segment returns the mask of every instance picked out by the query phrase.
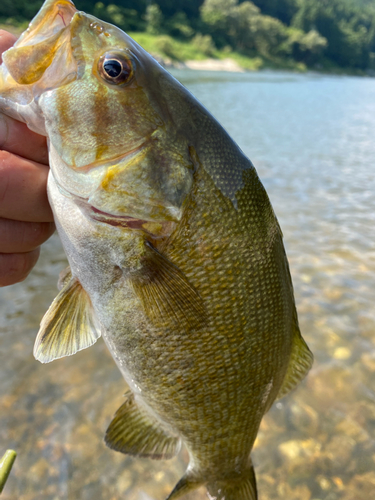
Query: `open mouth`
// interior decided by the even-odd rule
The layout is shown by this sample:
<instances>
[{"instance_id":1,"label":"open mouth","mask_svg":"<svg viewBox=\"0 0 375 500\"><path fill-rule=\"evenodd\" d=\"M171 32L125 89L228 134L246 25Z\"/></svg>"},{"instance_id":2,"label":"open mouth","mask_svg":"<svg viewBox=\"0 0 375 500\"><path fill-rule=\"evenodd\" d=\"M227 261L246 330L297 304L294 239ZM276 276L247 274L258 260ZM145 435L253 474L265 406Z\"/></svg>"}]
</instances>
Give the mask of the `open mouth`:
<instances>
[{"instance_id":1,"label":"open mouth","mask_svg":"<svg viewBox=\"0 0 375 500\"><path fill-rule=\"evenodd\" d=\"M70 0L61 0L57 2L53 0L44 4L39 12L30 24L28 28L17 42L17 45L27 46L28 45L34 45L51 37L69 25L74 15L78 11Z\"/></svg>"},{"instance_id":2,"label":"open mouth","mask_svg":"<svg viewBox=\"0 0 375 500\"><path fill-rule=\"evenodd\" d=\"M34 99L38 94L38 86L43 87L56 85L57 82L62 83L71 75L76 74L77 66L71 56L70 51L67 47L67 42L70 38L70 24L77 11L70 0L61 0L57 2L53 0L49 0L43 6L37 15L32 21L27 29L12 47L3 53L3 61L9 74L18 85L34 85L33 90Z\"/></svg>"}]
</instances>

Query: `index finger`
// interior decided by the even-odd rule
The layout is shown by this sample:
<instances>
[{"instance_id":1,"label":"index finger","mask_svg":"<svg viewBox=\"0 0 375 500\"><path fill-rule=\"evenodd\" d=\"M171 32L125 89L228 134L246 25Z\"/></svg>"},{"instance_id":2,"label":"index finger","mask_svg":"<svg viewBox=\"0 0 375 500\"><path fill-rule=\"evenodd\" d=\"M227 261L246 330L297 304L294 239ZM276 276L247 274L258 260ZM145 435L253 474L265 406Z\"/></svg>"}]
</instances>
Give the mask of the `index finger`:
<instances>
[{"instance_id":1,"label":"index finger","mask_svg":"<svg viewBox=\"0 0 375 500\"><path fill-rule=\"evenodd\" d=\"M15 154L42 164L48 165L48 150L47 148L46 137L42 136L31 131L25 123L20 122L0 113L0 150L4 150Z\"/></svg>"},{"instance_id":2,"label":"index finger","mask_svg":"<svg viewBox=\"0 0 375 500\"><path fill-rule=\"evenodd\" d=\"M17 39L14 35L4 30L0 30L0 64L2 61L1 54L8 49L14 44Z\"/></svg>"},{"instance_id":3,"label":"index finger","mask_svg":"<svg viewBox=\"0 0 375 500\"><path fill-rule=\"evenodd\" d=\"M24 157L39 163L48 164L48 154L46 142L46 138L31 131L26 124L17 121L5 115L0 114L0 150L5 150ZM2 53L13 45L16 40L15 36L4 30L0 30L0 63Z\"/></svg>"}]
</instances>

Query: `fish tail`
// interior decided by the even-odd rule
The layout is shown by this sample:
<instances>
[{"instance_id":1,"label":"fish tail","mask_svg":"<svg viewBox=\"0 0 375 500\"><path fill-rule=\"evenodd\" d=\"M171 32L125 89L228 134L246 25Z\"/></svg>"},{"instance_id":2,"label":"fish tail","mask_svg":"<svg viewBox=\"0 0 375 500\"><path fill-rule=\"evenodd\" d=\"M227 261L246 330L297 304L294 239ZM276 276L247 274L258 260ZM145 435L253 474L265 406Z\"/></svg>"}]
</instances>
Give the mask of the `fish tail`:
<instances>
[{"instance_id":1,"label":"fish tail","mask_svg":"<svg viewBox=\"0 0 375 500\"><path fill-rule=\"evenodd\" d=\"M191 470L188 470L175 486L173 490L167 498L166 500L176 500L191 491L199 487L204 484L204 481L199 481Z\"/></svg>"},{"instance_id":2,"label":"fish tail","mask_svg":"<svg viewBox=\"0 0 375 500\"><path fill-rule=\"evenodd\" d=\"M189 471L182 477L166 500L176 500L191 491L203 485L206 485L210 500L258 500L256 481L253 465L250 462L249 466L240 474L233 474L233 476L224 477L218 480L208 480L210 481L199 480L193 472Z\"/></svg>"},{"instance_id":3,"label":"fish tail","mask_svg":"<svg viewBox=\"0 0 375 500\"><path fill-rule=\"evenodd\" d=\"M208 483L207 486L208 493L211 500L256 500L258 499L255 475L253 466L251 465L239 475L234 476Z\"/></svg>"}]
</instances>

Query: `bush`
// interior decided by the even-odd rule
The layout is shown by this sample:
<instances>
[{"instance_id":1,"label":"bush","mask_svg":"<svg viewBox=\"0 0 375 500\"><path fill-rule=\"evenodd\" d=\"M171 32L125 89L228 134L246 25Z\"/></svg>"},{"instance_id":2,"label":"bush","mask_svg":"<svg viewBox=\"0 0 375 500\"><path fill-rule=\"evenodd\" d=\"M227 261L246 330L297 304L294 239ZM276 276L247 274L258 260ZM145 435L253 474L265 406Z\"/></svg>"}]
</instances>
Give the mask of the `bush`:
<instances>
[{"instance_id":1,"label":"bush","mask_svg":"<svg viewBox=\"0 0 375 500\"><path fill-rule=\"evenodd\" d=\"M189 38L193 37L194 31L190 24L188 18L184 12L178 12L170 18L166 25L169 34L176 37Z\"/></svg>"},{"instance_id":2,"label":"bush","mask_svg":"<svg viewBox=\"0 0 375 500\"><path fill-rule=\"evenodd\" d=\"M204 54L208 56L213 56L216 49L215 45L210 35L203 35L199 32L192 40L192 44L199 50Z\"/></svg>"},{"instance_id":3,"label":"bush","mask_svg":"<svg viewBox=\"0 0 375 500\"><path fill-rule=\"evenodd\" d=\"M147 7L145 16L146 24L146 31L151 34L157 34L161 33L161 28L163 21L163 15L160 8L158 4L152 4Z\"/></svg>"},{"instance_id":4,"label":"bush","mask_svg":"<svg viewBox=\"0 0 375 500\"><path fill-rule=\"evenodd\" d=\"M122 29L126 31L136 30L140 30L144 29L144 24L141 19L138 13L135 9L128 9L117 5L111 4L106 6L101 2L97 2L94 6L93 10L93 14L100 19L109 22L118 26Z\"/></svg>"},{"instance_id":5,"label":"bush","mask_svg":"<svg viewBox=\"0 0 375 500\"><path fill-rule=\"evenodd\" d=\"M176 58L176 56L174 52L174 45L173 40L170 36L166 35L158 36L155 40L155 48L160 52L172 58L172 59Z\"/></svg>"}]
</instances>

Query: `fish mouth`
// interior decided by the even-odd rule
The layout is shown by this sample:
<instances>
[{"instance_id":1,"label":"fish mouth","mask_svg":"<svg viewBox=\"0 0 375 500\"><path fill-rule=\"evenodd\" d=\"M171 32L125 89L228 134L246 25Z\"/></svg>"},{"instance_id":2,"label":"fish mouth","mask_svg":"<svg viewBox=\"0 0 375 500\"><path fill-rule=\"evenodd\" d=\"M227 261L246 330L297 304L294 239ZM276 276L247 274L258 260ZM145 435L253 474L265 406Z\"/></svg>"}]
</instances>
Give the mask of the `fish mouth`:
<instances>
[{"instance_id":1,"label":"fish mouth","mask_svg":"<svg viewBox=\"0 0 375 500\"><path fill-rule=\"evenodd\" d=\"M50 38L68 26L76 13L78 12L73 3L69 0L50 0L45 2L41 9L31 22L29 26L19 39L16 44L24 46L33 45L37 43L42 42L49 38Z\"/></svg>"},{"instance_id":2,"label":"fish mouth","mask_svg":"<svg viewBox=\"0 0 375 500\"><path fill-rule=\"evenodd\" d=\"M69 46L71 25L73 19L78 12L70 0L47 0L27 29L10 49L3 53L3 61L8 73L17 85L33 85L33 97L38 97L42 90L57 85L61 86L77 76L77 65L71 56L71 50Z\"/></svg>"},{"instance_id":3,"label":"fish mouth","mask_svg":"<svg viewBox=\"0 0 375 500\"><path fill-rule=\"evenodd\" d=\"M97 222L106 224L111 226L133 231L140 231L149 236L155 239L159 239L169 236L176 226L175 221L155 221L148 219L144 219L133 217L126 215L117 215L102 211L89 203L87 199L81 198L74 196L74 200L86 217Z\"/></svg>"}]
</instances>

